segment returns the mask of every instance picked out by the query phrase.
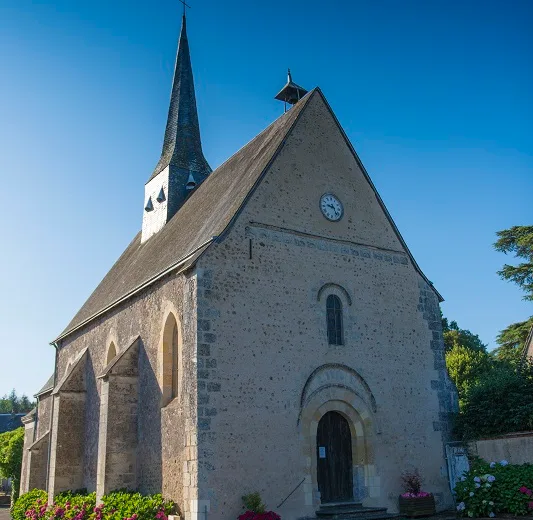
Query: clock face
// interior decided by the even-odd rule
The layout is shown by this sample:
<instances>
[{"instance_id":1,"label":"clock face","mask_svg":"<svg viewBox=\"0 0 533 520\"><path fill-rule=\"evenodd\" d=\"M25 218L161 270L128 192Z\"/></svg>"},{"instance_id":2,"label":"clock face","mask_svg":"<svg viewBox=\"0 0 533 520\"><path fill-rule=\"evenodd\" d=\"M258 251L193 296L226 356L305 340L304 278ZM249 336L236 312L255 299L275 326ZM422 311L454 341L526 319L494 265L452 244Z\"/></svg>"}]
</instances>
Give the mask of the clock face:
<instances>
[{"instance_id":1,"label":"clock face","mask_svg":"<svg viewBox=\"0 0 533 520\"><path fill-rule=\"evenodd\" d=\"M341 219L343 215L343 206L339 199L333 194L328 193L323 195L320 200L320 208L323 214L328 220L333 221L337 221Z\"/></svg>"}]
</instances>

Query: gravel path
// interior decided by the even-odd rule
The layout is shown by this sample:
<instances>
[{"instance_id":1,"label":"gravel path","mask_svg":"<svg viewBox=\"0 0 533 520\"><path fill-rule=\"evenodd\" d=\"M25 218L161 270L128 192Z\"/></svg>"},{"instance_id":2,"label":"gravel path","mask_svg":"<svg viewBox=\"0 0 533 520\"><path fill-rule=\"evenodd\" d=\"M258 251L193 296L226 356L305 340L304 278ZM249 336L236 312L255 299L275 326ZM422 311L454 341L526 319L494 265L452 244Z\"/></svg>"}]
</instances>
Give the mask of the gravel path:
<instances>
[{"instance_id":1,"label":"gravel path","mask_svg":"<svg viewBox=\"0 0 533 520\"><path fill-rule=\"evenodd\" d=\"M9 507L1 507L0 505L0 520L10 520L11 518L9 512Z\"/></svg>"}]
</instances>

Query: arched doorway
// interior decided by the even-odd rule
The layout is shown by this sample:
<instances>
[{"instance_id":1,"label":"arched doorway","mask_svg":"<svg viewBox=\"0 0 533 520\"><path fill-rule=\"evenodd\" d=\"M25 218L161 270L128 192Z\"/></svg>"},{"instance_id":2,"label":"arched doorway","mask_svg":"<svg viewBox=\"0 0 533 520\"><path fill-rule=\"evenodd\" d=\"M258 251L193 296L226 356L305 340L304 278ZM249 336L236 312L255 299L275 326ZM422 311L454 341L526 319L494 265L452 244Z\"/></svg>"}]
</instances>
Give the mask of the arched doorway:
<instances>
[{"instance_id":1,"label":"arched doorway","mask_svg":"<svg viewBox=\"0 0 533 520\"><path fill-rule=\"evenodd\" d=\"M352 446L350 427L346 418L336 411L329 411L323 415L318 424L317 435L317 479L322 503L348 501L353 500L353 479Z\"/></svg>"}]
</instances>

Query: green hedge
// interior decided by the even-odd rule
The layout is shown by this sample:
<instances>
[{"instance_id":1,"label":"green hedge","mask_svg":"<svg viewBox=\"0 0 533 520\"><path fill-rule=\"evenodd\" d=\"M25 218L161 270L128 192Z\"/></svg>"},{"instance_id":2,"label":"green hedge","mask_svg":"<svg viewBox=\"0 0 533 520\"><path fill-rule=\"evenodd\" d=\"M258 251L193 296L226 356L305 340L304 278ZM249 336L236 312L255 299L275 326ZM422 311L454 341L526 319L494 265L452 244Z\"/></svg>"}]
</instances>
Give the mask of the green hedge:
<instances>
[{"instance_id":1,"label":"green hedge","mask_svg":"<svg viewBox=\"0 0 533 520\"><path fill-rule=\"evenodd\" d=\"M135 492L123 491L116 491L102 497L102 502L97 505L95 493L75 492L64 492L57 495L52 505L47 505L47 495L45 491L39 490L33 490L25 494L21 495L12 508L11 513L13 520L165 520L176 508L175 503L163 499L162 495L158 494L145 496Z\"/></svg>"},{"instance_id":2,"label":"green hedge","mask_svg":"<svg viewBox=\"0 0 533 520\"><path fill-rule=\"evenodd\" d=\"M472 518L481 517L492 517L500 513L509 513L515 515L524 515L533 512L533 464L513 465L509 464L505 461L489 463L478 458L471 465L470 471L462 476L455 488L458 515Z\"/></svg>"}]
</instances>

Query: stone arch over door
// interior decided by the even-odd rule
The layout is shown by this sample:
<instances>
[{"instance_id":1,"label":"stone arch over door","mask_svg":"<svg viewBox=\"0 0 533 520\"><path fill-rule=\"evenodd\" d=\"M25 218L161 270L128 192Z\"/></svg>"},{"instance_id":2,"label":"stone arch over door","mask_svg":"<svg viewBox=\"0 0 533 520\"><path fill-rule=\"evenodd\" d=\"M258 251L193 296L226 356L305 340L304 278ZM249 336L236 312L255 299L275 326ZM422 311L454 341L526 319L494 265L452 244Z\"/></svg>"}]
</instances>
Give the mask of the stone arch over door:
<instances>
[{"instance_id":1,"label":"stone arch over door","mask_svg":"<svg viewBox=\"0 0 533 520\"><path fill-rule=\"evenodd\" d=\"M318 367L308 379L302 392L300 413L298 422L301 434L306 478L304 485L305 500L307 505L319 506L321 502L317 474L318 465L317 438L319 422L329 412L336 412L345 418L350 428L353 478L353 499L359 501L369 497L376 497L380 495L379 483L374 464L374 438L379 429L377 415L377 406L369 387L361 376L351 368L343 365L335 364Z\"/></svg>"}]
</instances>

